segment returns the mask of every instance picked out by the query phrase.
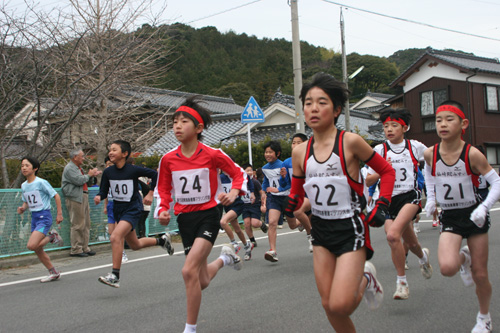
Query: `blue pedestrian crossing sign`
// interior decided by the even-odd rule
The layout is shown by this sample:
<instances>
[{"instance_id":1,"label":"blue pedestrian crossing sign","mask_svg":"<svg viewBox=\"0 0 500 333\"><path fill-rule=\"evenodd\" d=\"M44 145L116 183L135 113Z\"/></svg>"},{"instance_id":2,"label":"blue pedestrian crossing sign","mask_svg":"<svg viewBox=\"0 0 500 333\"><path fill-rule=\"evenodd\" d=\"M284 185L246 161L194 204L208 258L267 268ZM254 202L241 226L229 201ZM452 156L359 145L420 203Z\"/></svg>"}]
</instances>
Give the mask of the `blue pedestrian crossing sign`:
<instances>
[{"instance_id":1,"label":"blue pedestrian crossing sign","mask_svg":"<svg viewBox=\"0 0 500 333\"><path fill-rule=\"evenodd\" d=\"M243 123L260 122L264 122L265 120L264 114L262 110L258 104L253 96L251 96L248 101L242 113L241 118L241 122Z\"/></svg>"}]
</instances>

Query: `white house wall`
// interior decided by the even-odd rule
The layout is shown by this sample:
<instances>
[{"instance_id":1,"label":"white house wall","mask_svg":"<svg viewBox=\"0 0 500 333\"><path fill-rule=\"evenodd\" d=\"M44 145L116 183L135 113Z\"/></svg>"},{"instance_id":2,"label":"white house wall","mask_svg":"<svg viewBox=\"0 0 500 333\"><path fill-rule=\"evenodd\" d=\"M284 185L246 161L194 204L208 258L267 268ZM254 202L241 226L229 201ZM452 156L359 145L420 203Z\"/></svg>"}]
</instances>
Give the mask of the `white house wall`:
<instances>
[{"instance_id":1,"label":"white house wall","mask_svg":"<svg viewBox=\"0 0 500 333\"><path fill-rule=\"evenodd\" d=\"M465 81L472 74L468 73L462 73L456 68L440 63L436 66L430 67L428 66L431 61L427 61L420 67L418 72L414 72L405 80L405 84L403 88L405 93L413 89L417 86L430 79L436 77L460 81ZM482 74L478 74L469 78L469 82L473 82L487 84L500 85L500 79L497 77L493 77Z\"/></svg>"},{"instance_id":2,"label":"white house wall","mask_svg":"<svg viewBox=\"0 0 500 333\"><path fill-rule=\"evenodd\" d=\"M355 109L366 108L375 106L379 106L381 104L380 101L369 97L365 97L357 103L351 108Z\"/></svg>"},{"instance_id":3,"label":"white house wall","mask_svg":"<svg viewBox=\"0 0 500 333\"><path fill-rule=\"evenodd\" d=\"M270 119L265 121L264 126L280 125L294 123L296 120L288 115L284 114L286 113L279 112L280 113L275 113Z\"/></svg>"}]
</instances>

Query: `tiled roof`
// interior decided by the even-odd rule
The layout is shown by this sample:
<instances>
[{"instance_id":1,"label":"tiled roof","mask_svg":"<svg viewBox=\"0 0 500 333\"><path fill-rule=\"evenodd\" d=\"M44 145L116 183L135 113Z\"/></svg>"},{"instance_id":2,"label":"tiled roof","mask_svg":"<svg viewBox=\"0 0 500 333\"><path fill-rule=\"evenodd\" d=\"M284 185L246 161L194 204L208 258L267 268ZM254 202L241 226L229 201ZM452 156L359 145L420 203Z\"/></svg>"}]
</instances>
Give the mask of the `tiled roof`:
<instances>
[{"instance_id":1,"label":"tiled roof","mask_svg":"<svg viewBox=\"0 0 500 333\"><path fill-rule=\"evenodd\" d=\"M495 58L490 58L478 57L473 55L450 51L443 51L427 48L425 52L412 64L394 80L388 86L394 87L399 82L406 79L413 71L413 69L419 66L429 57L442 61L466 71L498 75L500 75L500 61Z\"/></svg>"},{"instance_id":2,"label":"tiled roof","mask_svg":"<svg viewBox=\"0 0 500 333\"><path fill-rule=\"evenodd\" d=\"M212 117L213 122L211 126L203 132L203 137L202 142L208 145L217 145L221 143L225 145L236 143L237 140L247 140L247 134L233 135L244 126L240 120L240 114L233 114L231 115L216 115ZM358 133L366 139L379 142L384 141L384 135L378 121L373 119L368 113L352 110L350 116L351 130ZM289 139L295 132L295 123L270 126L260 126L252 129L251 136L253 142L260 142L267 137L278 140L283 139ZM153 145L144 152L145 156L156 155L162 155L179 145L179 144L173 132L170 130ZM345 129L345 115L342 113L339 117L337 127L341 129ZM312 130L306 126L306 135L312 135Z\"/></svg>"},{"instance_id":3,"label":"tiled roof","mask_svg":"<svg viewBox=\"0 0 500 333\"><path fill-rule=\"evenodd\" d=\"M109 98L108 104L111 110L119 110L124 107L132 109L144 107L155 108L172 112L185 101L186 98L198 94L170 90L145 87L130 87L122 88ZM241 113L245 107L237 105L232 98L226 98L199 94L203 100L202 105L214 114L222 114ZM57 100L52 98L43 99L43 109L48 110L53 107ZM58 116L70 111L68 107L62 104L52 114L52 116Z\"/></svg>"},{"instance_id":4,"label":"tiled roof","mask_svg":"<svg viewBox=\"0 0 500 333\"><path fill-rule=\"evenodd\" d=\"M5 158L10 159L19 159L26 155L31 144L30 142L22 138L15 138L13 141L4 152ZM36 153L40 152L42 148L38 144L37 146L36 144L34 153Z\"/></svg>"},{"instance_id":5,"label":"tiled roof","mask_svg":"<svg viewBox=\"0 0 500 333\"><path fill-rule=\"evenodd\" d=\"M440 51L432 49L428 49L426 53L431 55L437 58L465 69L471 70L476 70L479 72L494 74L500 74L500 63L498 59L487 58L470 55L456 52L446 51Z\"/></svg>"},{"instance_id":6,"label":"tiled roof","mask_svg":"<svg viewBox=\"0 0 500 333\"><path fill-rule=\"evenodd\" d=\"M356 108L355 110L357 111L370 113L377 112L387 107L386 105L382 104L378 105L364 108Z\"/></svg>"},{"instance_id":7,"label":"tiled roof","mask_svg":"<svg viewBox=\"0 0 500 333\"><path fill-rule=\"evenodd\" d=\"M273 96L269 104L270 105L272 105L276 103L279 103L293 109L295 109L295 101L294 96L290 95L284 95L279 88Z\"/></svg>"},{"instance_id":8,"label":"tiled roof","mask_svg":"<svg viewBox=\"0 0 500 333\"><path fill-rule=\"evenodd\" d=\"M132 96L143 102L148 104L154 107L171 108L175 109L183 103L187 97L197 94L170 90L145 87L130 87L127 89L122 90L122 93ZM203 101L203 106L215 114L221 114L242 113L244 108L244 107L237 105L232 98L228 98L206 95L201 95Z\"/></svg>"},{"instance_id":9,"label":"tiled roof","mask_svg":"<svg viewBox=\"0 0 500 333\"><path fill-rule=\"evenodd\" d=\"M225 115L212 115L212 125L202 133L202 142L210 146L217 145L222 141L230 137L244 126L240 121L241 114L229 114ZM162 137L154 144L145 151L145 156L156 155L162 155L179 145L179 142L176 138L171 128L170 127L166 134Z\"/></svg>"},{"instance_id":10,"label":"tiled roof","mask_svg":"<svg viewBox=\"0 0 500 333\"><path fill-rule=\"evenodd\" d=\"M394 95L392 94L387 94L372 92L368 91L365 96L368 96L377 100L381 102L382 102L390 98L394 97Z\"/></svg>"}]
</instances>

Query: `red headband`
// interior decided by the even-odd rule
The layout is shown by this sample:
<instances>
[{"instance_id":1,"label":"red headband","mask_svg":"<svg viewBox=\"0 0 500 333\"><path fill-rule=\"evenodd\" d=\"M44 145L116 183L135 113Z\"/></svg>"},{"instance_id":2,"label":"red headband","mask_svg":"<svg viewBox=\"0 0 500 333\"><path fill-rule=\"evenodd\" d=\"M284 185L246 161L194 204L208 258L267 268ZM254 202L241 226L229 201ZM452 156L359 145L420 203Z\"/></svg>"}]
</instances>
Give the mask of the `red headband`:
<instances>
[{"instance_id":1,"label":"red headband","mask_svg":"<svg viewBox=\"0 0 500 333\"><path fill-rule=\"evenodd\" d=\"M436 115L440 112L445 111L449 111L454 113L460 117L462 119L466 119L464 113L458 108L454 106L450 105L441 105L443 106L439 106L436 111Z\"/></svg>"},{"instance_id":2,"label":"red headband","mask_svg":"<svg viewBox=\"0 0 500 333\"><path fill-rule=\"evenodd\" d=\"M181 106L174 112L184 112L190 115L195 118L198 122L199 123L204 125L203 119L202 118L198 112L194 109L187 106Z\"/></svg>"},{"instance_id":3,"label":"red headband","mask_svg":"<svg viewBox=\"0 0 500 333\"><path fill-rule=\"evenodd\" d=\"M384 124L389 121L391 121L401 124L403 126L407 126L407 124L403 121L405 120L399 119L394 119L389 116L390 117L387 117L385 121L382 123Z\"/></svg>"}]
</instances>

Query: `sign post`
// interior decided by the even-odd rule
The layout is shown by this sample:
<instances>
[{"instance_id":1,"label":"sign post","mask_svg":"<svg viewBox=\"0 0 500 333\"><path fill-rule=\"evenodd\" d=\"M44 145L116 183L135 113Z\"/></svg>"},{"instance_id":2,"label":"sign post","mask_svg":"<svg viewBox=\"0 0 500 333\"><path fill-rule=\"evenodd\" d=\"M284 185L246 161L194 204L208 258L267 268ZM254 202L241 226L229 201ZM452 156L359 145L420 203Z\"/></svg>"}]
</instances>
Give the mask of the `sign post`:
<instances>
[{"instance_id":1,"label":"sign post","mask_svg":"<svg viewBox=\"0 0 500 333\"><path fill-rule=\"evenodd\" d=\"M249 163L253 166L252 159L251 135L250 128L250 123L255 122L264 122L265 120L264 114L262 110L258 104L253 96L251 96L248 101L242 113L241 118L241 122L247 124L248 143L249 153Z\"/></svg>"}]
</instances>

